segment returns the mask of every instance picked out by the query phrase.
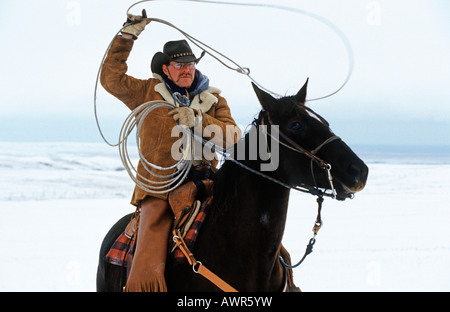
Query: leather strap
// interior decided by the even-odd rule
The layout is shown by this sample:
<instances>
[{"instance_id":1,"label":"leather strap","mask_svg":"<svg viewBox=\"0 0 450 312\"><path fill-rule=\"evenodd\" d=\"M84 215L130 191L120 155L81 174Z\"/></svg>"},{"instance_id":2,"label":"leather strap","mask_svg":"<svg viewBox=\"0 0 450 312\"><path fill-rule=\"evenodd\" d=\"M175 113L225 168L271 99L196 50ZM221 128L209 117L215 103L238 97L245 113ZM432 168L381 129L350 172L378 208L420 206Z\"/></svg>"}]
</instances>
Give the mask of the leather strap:
<instances>
[{"instance_id":1,"label":"leather strap","mask_svg":"<svg viewBox=\"0 0 450 312\"><path fill-rule=\"evenodd\" d=\"M209 280L222 290L222 291L227 292L239 292L231 286L220 278L199 262L200 265L197 271L200 274Z\"/></svg>"},{"instance_id":2,"label":"leather strap","mask_svg":"<svg viewBox=\"0 0 450 312\"><path fill-rule=\"evenodd\" d=\"M185 256L189 263L192 267L194 272L201 275L210 281L224 292L237 292L237 290L235 289L216 275L207 268L200 262L196 260L194 256L185 243L179 230L173 230L173 239L177 246L182 252Z\"/></svg>"}]
</instances>

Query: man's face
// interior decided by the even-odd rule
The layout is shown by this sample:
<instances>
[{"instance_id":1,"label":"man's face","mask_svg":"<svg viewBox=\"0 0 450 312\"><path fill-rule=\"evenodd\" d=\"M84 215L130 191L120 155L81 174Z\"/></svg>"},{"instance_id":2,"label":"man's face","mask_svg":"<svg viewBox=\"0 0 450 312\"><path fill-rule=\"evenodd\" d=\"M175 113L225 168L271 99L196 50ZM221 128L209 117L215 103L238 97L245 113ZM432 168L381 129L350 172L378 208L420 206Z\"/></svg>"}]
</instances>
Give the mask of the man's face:
<instances>
[{"instance_id":1,"label":"man's face","mask_svg":"<svg viewBox=\"0 0 450 312\"><path fill-rule=\"evenodd\" d=\"M179 87L184 88L189 88L192 84L195 78L195 62L185 63L178 63L173 61L168 65L163 65L162 67L163 71L168 77L171 80Z\"/></svg>"}]
</instances>

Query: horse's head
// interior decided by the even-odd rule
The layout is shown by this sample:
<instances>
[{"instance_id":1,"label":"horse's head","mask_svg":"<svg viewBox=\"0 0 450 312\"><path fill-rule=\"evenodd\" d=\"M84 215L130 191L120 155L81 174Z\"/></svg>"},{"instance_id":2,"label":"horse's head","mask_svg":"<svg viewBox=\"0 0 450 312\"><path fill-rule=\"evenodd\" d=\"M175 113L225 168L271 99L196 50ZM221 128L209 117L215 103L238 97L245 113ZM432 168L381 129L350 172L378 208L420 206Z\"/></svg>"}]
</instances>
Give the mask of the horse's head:
<instances>
[{"instance_id":1,"label":"horse's head","mask_svg":"<svg viewBox=\"0 0 450 312\"><path fill-rule=\"evenodd\" d=\"M276 173L282 181L293 186L305 185L315 187L330 189L330 181L327 168L328 163L331 167L331 175L338 199L344 199L364 188L368 175L368 168L362 160L339 138L332 132L327 121L305 105L308 80L296 95L277 99L253 85L257 96L263 108L259 118L264 124L279 125L279 166Z\"/></svg>"}]
</instances>

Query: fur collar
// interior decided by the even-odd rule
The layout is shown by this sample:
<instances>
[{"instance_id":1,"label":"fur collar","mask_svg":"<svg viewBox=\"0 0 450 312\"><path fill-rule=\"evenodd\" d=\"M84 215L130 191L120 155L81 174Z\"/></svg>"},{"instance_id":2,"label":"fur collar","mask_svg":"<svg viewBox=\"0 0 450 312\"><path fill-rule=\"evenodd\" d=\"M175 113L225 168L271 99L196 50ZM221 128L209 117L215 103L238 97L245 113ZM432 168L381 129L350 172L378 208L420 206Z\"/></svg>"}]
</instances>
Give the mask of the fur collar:
<instances>
[{"instance_id":1,"label":"fur collar","mask_svg":"<svg viewBox=\"0 0 450 312\"><path fill-rule=\"evenodd\" d=\"M220 94L221 90L210 86L207 90L203 91L200 95L196 95L191 101L190 107L201 111L204 113L208 112L212 106L218 103L218 98L213 93ZM171 93L170 93L165 84L162 77L160 75L153 73L153 77L159 80L161 82L155 86L154 90L160 94L164 99L166 101L174 105L177 105L174 100ZM203 101L200 103L200 99Z\"/></svg>"}]
</instances>

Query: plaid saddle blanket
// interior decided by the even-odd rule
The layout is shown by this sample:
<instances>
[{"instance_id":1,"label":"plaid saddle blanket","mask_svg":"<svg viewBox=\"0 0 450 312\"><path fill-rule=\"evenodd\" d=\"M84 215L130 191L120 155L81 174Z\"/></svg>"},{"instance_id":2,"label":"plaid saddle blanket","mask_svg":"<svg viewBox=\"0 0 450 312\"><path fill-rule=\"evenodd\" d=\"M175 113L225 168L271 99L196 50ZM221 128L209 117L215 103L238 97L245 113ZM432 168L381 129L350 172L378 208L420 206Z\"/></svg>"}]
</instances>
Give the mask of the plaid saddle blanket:
<instances>
[{"instance_id":1,"label":"plaid saddle blanket","mask_svg":"<svg viewBox=\"0 0 450 312\"><path fill-rule=\"evenodd\" d=\"M197 238L212 203L213 197L211 196L202 203L196 201L192 207L193 211L188 221L184 223L182 228L180 230L187 246L191 251L193 248ZM134 235L131 236L127 233L123 232L116 240L113 244L107 255L105 257L105 261L114 265L127 267L128 261L134 255L135 240ZM169 249L173 256L176 263L183 263L187 262L182 252L178 249L170 236L170 242L172 242Z\"/></svg>"},{"instance_id":2,"label":"plaid saddle blanket","mask_svg":"<svg viewBox=\"0 0 450 312\"><path fill-rule=\"evenodd\" d=\"M113 244L108 253L105 257L105 261L114 265L126 267L134 253L134 246L135 240L124 232L116 239L116 240Z\"/></svg>"},{"instance_id":3,"label":"plaid saddle blanket","mask_svg":"<svg viewBox=\"0 0 450 312\"><path fill-rule=\"evenodd\" d=\"M200 205L200 201L197 201L198 208L195 209L199 212L194 211L193 215L191 217L192 222L186 222L186 225L180 230L187 246L191 251L194 247L195 243L212 203L213 197L211 196ZM181 250L177 248L171 236L172 248L170 249L173 254L174 259L176 263L183 263L188 262ZM193 204L196 206L196 203Z\"/></svg>"}]
</instances>

